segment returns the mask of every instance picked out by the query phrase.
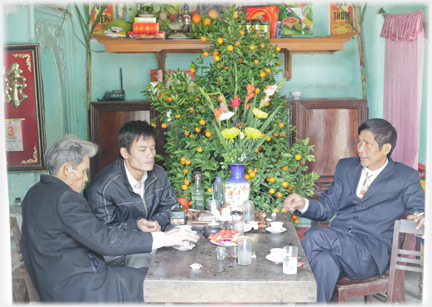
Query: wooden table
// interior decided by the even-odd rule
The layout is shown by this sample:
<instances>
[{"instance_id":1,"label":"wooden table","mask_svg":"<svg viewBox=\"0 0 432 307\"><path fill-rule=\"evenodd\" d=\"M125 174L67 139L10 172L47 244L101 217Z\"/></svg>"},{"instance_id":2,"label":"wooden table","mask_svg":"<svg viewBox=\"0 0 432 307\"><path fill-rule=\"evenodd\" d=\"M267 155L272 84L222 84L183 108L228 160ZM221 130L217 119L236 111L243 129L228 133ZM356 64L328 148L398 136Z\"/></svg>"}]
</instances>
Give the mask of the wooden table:
<instances>
[{"instance_id":1,"label":"wooden table","mask_svg":"<svg viewBox=\"0 0 432 307\"><path fill-rule=\"evenodd\" d=\"M252 251L256 253L256 259L252 259L252 265L242 266L227 258L223 260L217 260L215 250L217 246L211 243L200 232L200 240L194 249L182 252L170 247L158 249L144 282L144 301L150 303L293 303L316 302L317 285L290 217L287 213L278 213L277 220L282 221L287 231L281 234L259 233L253 230L245 234L252 240ZM299 247L299 260L305 264L299 269L296 275L283 274L282 264L276 264L267 260L265 256L270 253L271 248L287 246L292 245ZM201 263L203 268L199 270L192 270L190 265L194 263Z\"/></svg>"}]
</instances>

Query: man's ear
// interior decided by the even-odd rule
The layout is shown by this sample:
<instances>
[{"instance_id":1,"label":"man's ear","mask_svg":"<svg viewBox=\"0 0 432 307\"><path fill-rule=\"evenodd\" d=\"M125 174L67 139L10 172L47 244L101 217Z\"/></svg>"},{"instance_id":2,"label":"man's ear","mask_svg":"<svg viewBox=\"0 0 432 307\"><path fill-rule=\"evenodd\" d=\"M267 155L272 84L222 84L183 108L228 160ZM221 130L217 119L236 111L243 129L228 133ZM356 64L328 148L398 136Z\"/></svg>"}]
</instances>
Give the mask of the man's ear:
<instances>
[{"instance_id":1,"label":"man's ear","mask_svg":"<svg viewBox=\"0 0 432 307\"><path fill-rule=\"evenodd\" d=\"M72 168L72 166L70 162L66 162L60 167L56 175L58 177L63 179L63 178L67 177L70 172L71 172Z\"/></svg>"},{"instance_id":2,"label":"man's ear","mask_svg":"<svg viewBox=\"0 0 432 307\"><path fill-rule=\"evenodd\" d=\"M392 145L389 143L385 143L387 144L384 144L382 148L384 151L386 155L388 155L392 148Z\"/></svg>"},{"instance_id":3,"label":"man's ear","mask_svg":"<svg viewBox=\"0 0 432 307\"><path fill-rule=\"evenodd\" d=\"M123 148L120 148L120 153L123 158L123 159L127 160L128 158L128 152L126 148L125 147L121 147Z\"/></svg>"}]
</instances>

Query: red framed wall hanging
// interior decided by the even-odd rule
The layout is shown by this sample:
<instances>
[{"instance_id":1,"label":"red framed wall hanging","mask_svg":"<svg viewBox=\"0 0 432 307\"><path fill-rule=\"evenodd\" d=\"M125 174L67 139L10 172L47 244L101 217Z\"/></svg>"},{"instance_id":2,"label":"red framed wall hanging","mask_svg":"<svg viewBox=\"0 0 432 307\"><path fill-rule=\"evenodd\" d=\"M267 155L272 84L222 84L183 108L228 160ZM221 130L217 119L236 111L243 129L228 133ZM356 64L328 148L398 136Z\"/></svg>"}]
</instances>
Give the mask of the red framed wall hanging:
<instances>
[{"instance_id":1,"label":"red framed wall hanging","mask_svg":"<svg viewBox=\"0 0 432 307\"><path fill-rule=\"evenodd\" d=\"M22 44L18 45L4 45L4 63L3 72L5 123L6 155L8 172L23 172L45 170L44 156L46 144L45 143L45 135L41 78L40 71L40 57L39 44Z\"/></svg>"}]
</instances>

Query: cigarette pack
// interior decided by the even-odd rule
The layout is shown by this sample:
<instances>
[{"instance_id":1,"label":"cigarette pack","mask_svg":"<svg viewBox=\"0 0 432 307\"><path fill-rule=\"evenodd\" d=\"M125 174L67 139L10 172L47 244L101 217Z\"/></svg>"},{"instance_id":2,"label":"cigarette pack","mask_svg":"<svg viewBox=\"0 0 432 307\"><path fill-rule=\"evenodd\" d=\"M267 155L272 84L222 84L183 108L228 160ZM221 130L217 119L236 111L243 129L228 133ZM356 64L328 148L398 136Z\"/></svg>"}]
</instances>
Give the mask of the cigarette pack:
<instances>
[{"instance_id":1,"label":"cigarette pack","mask_svg":"<svg viewBox=\"0 0 432 307\"><path fill-rule=\"evenodd\" d=\"M150 33L141 33L129 32L129 37L137 40L141 40L154 39L161 40L166 38L166 32L164 31L156 31L158 32Z\"/></svg>"}]
</instances>

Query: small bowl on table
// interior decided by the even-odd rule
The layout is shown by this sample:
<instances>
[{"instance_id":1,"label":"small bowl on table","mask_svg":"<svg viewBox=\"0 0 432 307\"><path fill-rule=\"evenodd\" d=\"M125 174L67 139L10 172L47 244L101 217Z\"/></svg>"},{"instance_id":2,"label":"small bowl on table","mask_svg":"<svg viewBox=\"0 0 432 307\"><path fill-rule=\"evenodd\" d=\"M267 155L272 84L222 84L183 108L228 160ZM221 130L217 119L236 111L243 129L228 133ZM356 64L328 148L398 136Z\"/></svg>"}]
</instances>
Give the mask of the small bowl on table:
<instances>
[{"instance_id":1,"label":"small bowl on table","mask_svg":"<svg viewBox=\"0 0 432 307\"><path fill-rule=\"evenodd\" d=\"M303 94L303 92L301 91L293 91L289 92L292 98L295 99L300 99Z\"/></svg>"}]
</instances>

